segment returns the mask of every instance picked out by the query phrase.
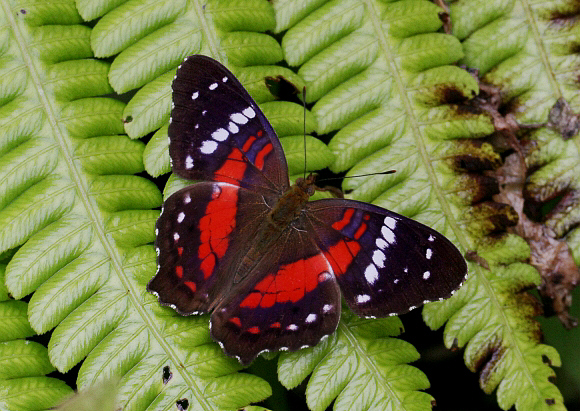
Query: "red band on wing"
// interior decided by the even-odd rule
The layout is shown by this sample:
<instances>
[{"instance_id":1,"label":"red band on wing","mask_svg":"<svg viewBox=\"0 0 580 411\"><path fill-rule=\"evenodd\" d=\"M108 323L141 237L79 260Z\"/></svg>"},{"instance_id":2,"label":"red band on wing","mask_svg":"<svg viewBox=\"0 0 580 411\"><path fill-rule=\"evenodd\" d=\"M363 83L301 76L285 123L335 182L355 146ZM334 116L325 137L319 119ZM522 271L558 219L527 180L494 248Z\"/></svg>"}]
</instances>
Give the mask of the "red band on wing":
<instances>
[{"instance_id":1,"label":"red band on wing","mask_svg":"<svg viewBox=\"0 0 580 411\"><path fill-rule=\"evenodd\" d=\"M247 153L250 149L254 142L257 140L256 137L252 136L250 136L246 141L243 146L242 149L243 152Z\"/></svg>"},{"instance_id":2,"label":"red band on wing","mask_svg":"<svg viewBox=\"0 0 580 411\"><path fill-rule=\"evenodd\" d=\"M363 235L366 230L367 226L365 223L361 223L361 224L357 230L354 235L354 238L357 240Z\"/></svg>"},{"instance_id":3,"label":"red band on wing","mask_svg":"<svg viewBox=\"0 0 580 411\"><path fill-rule=\"evenodd\" d=\"M234 148L229 155L222 166L214 173L216 181L224 182L239 185L239 182L242 181L247 165L243 159L244 155L238 148Z\"/></svg>"},{"instance_id":4,"label":"red band on wing","mask_svg":"<svg viewBox=\"0 0 580 411\"><path fill-rule=\"evenodd\" d=\"M264 160L265 156L273 150L273 147L271 143L268 143L260 150L256 156L255 163L256 167L261 170L263 169L264 165Z\"/></svg>"},{"instance_id":5,"label":"red band on wing","mask_svg":"<svg viewBox=\"0 0 580 411\"><path fill-rule=\"evenodd\" d=\"M357 255L361 248L360 244L356 241L348 241L340 240L339 242L329 248L324 253L331 265L334 272L337 277L346 272L349 266Z\"/></svg>"},{"instance_id":6,"label":"red band on wing","mask_svg":"<svg viewBox=\"0 0 580 411\"><path fill-rule=\"evenodd\" d=\"M175 268L176 274L178 278L182 278L183 276L183 266L176 266Z\"/></svg>"},{"instance_id":7,"label":"red band on wing","mask_svg":"<svg viewBox=\"0 0 580 411\"><path fill-rule=\"evenodd\" d=\"M200 245L198 251L198 256L201 261L200 268L206 280L212 273L218 260L224 256L229 245L229 241L228 237L237 224L235 218L237 211L238 191L237 187L223 185L216 188L212 196L212 200L207 204L204 217L200 218L198 226L200 231Z\"/></svg>"},{"instance_id":8,"label":"red band on wing","mask_svg":"<svg viewBox=\"0 0 580 411\"><path fill-rule=\"evenodd\" d=\"M335 230L339 231L343 229L346 225L348 225L355 211L354 209L350 208L345 211L345 212L342 219L332 224L332 226Z\"/></svg>"},{"instance_id":9,"label":"red band on wing","mask_svg":"<svg viewBox=\"0 0 580 411\"><path fill-rule=\"evenodd\" d=\"M229 323L230 322L238 326L239 327L241 327L241 321L239 317L233 317L229 319Z\"/></svg>"},{"instance_id":10,"label":"red band on wing","mask_svg":"<svg viewBox=\"0 0 580 411\"><path fill-rule=\"evenodd\" d=\"M324 281L332 277L328 275L320 275L323 273L329 273L331 269L326 258L322 253L317 255L288 264L280 266L276 274L270 274L258 283L250 294L241 302L240 307L255 308L259 306L263 308L267 308L272 306L276 303L295 302L299 301L307 293L315 289L319 281Z\"/></svg>"},{"instance_id":11,"label":"red band on wing","mask_svg":"<svg viewBox=\"0 0 580 411\"><path fill-rule=\"evenodd\" d=\"M184 283L191 291L195 292L197 287L195 283L190 281L185 281Z\"/></svg>"}]
</instances>

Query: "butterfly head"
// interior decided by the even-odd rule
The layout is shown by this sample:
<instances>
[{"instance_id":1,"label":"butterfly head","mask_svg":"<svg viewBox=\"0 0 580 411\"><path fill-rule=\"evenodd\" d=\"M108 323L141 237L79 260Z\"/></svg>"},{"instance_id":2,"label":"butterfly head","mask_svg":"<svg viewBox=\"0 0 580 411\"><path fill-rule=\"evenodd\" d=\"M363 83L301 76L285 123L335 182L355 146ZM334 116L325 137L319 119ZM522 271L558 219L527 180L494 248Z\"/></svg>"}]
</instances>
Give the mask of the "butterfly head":
<instances>
[{"instance_id":1,"label":"butterfly head","mask_svg":"<svg viewBox=\"0 0 580 411\"><path fill-rule=\"evenodd\" d=\"M316 174L311 173L305 178L300 178L296 179L295 185L300 188L303 192L309 196L313 195L316 189L315 182L316 178Z\"/></svg>"}]
</instances>

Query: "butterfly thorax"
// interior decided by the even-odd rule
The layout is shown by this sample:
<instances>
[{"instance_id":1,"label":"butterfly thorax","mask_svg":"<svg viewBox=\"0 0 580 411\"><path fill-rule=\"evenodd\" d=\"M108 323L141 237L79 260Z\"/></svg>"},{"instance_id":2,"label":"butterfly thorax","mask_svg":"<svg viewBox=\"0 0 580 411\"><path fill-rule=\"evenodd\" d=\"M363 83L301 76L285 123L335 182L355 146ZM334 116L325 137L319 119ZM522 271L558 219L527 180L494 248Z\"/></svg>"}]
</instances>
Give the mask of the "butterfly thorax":
<instances>
[{"instance_id":1,"label":"butterfly thorax","mask_svg":"<svg viewBox=\"0 0 580 411\"><path fill-rule=\"evenodd\" d=\"M314 192L314 182L315 176L311 173L306 179L301 178L297 179L295 184L290 187L278 201L269 214L269 218L272 224L283 230L285 228L293 221L298 218L309 198Z\"/></svg>"},{"instance_id":2,"label":"butterfly thorax","mask_svg":"<svg viewBox=\"0 0 580 411\"><path fill-rule=\"evenodd\" d=\"M237 267L233 270L236 274L234 278L234 284L238 283L243 279L257 266L264 256L265 250L269 250L277 241L281 234L295 221L299 218L310 196L314 193L315 189L314 182L315 176L309 175L306 179L299 178L278 200L267 215L265 223L252 239L252 245L244 251L244 256Z\"/></svg>"}]
</instances>

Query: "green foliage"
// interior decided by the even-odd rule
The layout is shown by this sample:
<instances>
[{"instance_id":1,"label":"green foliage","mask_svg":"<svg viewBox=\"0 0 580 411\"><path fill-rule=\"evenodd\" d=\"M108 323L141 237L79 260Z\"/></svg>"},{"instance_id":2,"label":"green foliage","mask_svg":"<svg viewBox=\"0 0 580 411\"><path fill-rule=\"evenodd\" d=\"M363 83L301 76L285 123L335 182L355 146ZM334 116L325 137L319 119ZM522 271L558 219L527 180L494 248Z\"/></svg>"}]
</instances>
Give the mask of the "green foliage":
<instances>
[{"instance_id":1,"label":"green foliage","mask_svg":"<svg viewBox=\"0 0 580 411\"><path fill-rule=\"evenodd\" d=\"M38 343L23 339L35 334L27 319L27 303L10 299L5 283L6 265L0 265L0 318L2 318L2 327L0 327L0 408L14 410L44 409L55 405L71 394L72 389L63 382L55 378L46 377L46 375L54 371L55 367L51 364L46 347Z\"/></svg>"},{"instance_id":2,"label":"green foliage","mask_svg":"<svg viewBox=\"0 0 580 411\"><path fill-rule=\"evenodd\" d=\"M196 51L200 43L191 42L191 23L183 13L187 2L127 2L117 8L114 4L78 3L82 16L103 14L92 30L83 24L72 0L49 6L41 2L27 2L26 6L15 6L16 14L3 9L6 41L2 41L2 75L11 81L0 89L0 122L4 133L0 143L0 248L5 264L1 265L0 310L3 325L0 332L0 396L3 409L33 410L51 408L72 392L64 382L43 376L56 369L64 373L82 362L76 385L84 389L100 381L120 377L118 403L126 409L170 408L184 396L208 409L236 409L265 398L270 392L269 384L254 375L237 373L242 367L234 360L225 357L209 337L207 317L185 318L160 305L144 288L155 271L154 228L162 198L159 189L148 179L134 174L143 173L145 144L124 134L126 125L131 132L140 127L158 128L169 107L144 120L132 111L133 121L127 120L126 105L117 98L101 97L148 85L129 104L151 104L149 92L162 90L169 103L169 85L176 65L186 56ZM53 330L47 348L23 338ZM163 367L168 365L173 374L170 386L163 385ZM111 63L93 58L93 50L100 56L115 56ZM275 75L289 71L272 67L268 71ZM15 299L30 296L29 304Z\"/></svg>"},{"instance_id":3,"label":"green foliage","mask_svg":"<svg viewBox=\"0 0 580 411\"><path fill-rule=\"evenodd\" d=\"M318 345L293 353L282 353L278 365L279 379L286 388L294 388L311 374L306 391L306 398L309 408L314 411L323 411L335 400L334 409L381 409L414 410L429 409L433 398L426 393L416 391L430 387L426 376L416 368L406 364L419 358L418 352L408 343L393 337L399 335L403 329L401 321L395 317L377 320L360 319L345 309L337 332Z\"/></svg>"},{"instance_id":4,"label":"green foliage","mask_svg":"<svg viewBox=\"0 0 580 411\"><path fill-rule=\"evenodd\" d=\"M535 51L534 43L526 43L529 29L537 23L524 13L523 6L514 2L485 2L469 1L452 3L452 25L460 34L456 37L436 32L441 26L438 6L428 1L408 0L372 4L346 1L330 1L319 7L304 3L305 12L285 1L277 5L277 14L283 16L285 33L282 42L287 62L296 65L307 86L307 101L315 103L312 111L318 120L318 133L335 132L328 146L336 154L331 169L337 171L349 170L347 175L357 175L396 169L394 174L344 180L343 186L352 198L372 202L416 219L437 229L466 251L488 242L484 237L494 230L493 219L503 215L509 219L518 218L508 210L498 212L487 204L471 206L473 182L458 180L453 157L462 155L463 145L452 139L485 137L495 131L492 119L480 110L460 110L457 103L475 96L478 92L477 82L469 73L449 64L460 63L478 69L486 81L503 69L500 62L513 60L509 75L493 83L504 87L506 101L519 94L505 87L506 80L538 87L537 104L544 106L544 116L527 122L545 121L547 110L556 100L545 100L548 82L538 81L538 74L530 59L513 61L524 47ZM517 261L527 261L520 248L510 249L518 258L509 264L499 255L489 255L490 271L474 265L470 267L470 278L458 294L445 302L427 305L423 317L431 327L438 328L448 321L444 338L449 347L467 345L466 364L474 371L481 370L481 387L488 393L497 388L499 406L506 410L515 404L517 409L562 409L562 396L548 378L554 374L543 358L559 366L559 357L553 348L538 344L538 326L533 317L539 313L532 299L520 290L540 284L540 277L532 267ZM578 163L577 142L571 142L566 160L560 162L559 174L549 169L541 176L532 175L529 188L537 181L570 180ZM539 109L524 99L519 120ZM568 227L577 224L576 214L567 216ZM552 146L549 152L562 158L563 152ZM534 101L527 88L521 91L521 96ZM567 98L576 99L578 94L575 85ZM533 58L539 61L541 53L536 53Z\"/></svg>"},{"instance_id":5,"label":"green foliage","mask_svg":"<svg viewBox=\"0 0 580 411\"><path fill-rule=\"evenodd\" d=\"M540 327L533 319L542 312L539 303L527 293L520 291L540 284L541 278L533 267L523 263L529 256L529 248L522 238L512 235L483 246L477 252L490 264L490 271L478 266L470 273L471 277L452 299L427 305L423 312L424 319L431 328L438 328L446 322L444 339L447 347L465 347L464 359L469 369L475 372L485 363L480 375L480 385L487 394L497 389L498 402L502 409L510 409L515 403L516 409L529 410L546 409L546 399L554 399L557 403L549 409L564 409L559 391L549 380L556 375L549 365L560 366L560 357L553 347L536 343Z\"/></svg>"},{"instance_id":6,"label":"green foliage","mask_svg":"<svg viewBox=\"0 0 580 411\"><path fill-rule=\"evenodd\" d=\"M445 327L444 342L449 348L465 347L465 363L471 371L480 371L480 385L487 394L496 389L499 406L521 410L563 409L561 394L549 380L560 360L554 348L538 343L537 305L522 289L538 285L541 277L526 262L530 251L522 240L512 235L489 239L493 217L505 215L488 205L474 205L474 179L459 174L454 159L475 152L494 163L502 161L487 143L473 147L460 141L485 137L495 132L492 119L478 110L464 110L461 104L479 93L477 81L457 63L478 69L486 82L497 85L520 123L543 123L555 101L563 96L578 113L575 48L552 39L562 36L572 45L577 36L572 26L553 24L553 16L570 14L558 2L482 1L470 0L450 2L453 34L441 33L440 7L427 0L382 1L326 0L213 0L203 4L193 0L66 0L59 2L4 0L0 14L0 129L0 320L0 408L26 410L52 408L72 392L62 381L44 376L56 369L64 373L82 362L76 385L90 393L92 384L119 379L117 404L127 410L172 409L180 399L187 398L192 409L264 409L250 405L271 395L270 385L224 355L208 334L208 316L181 317L144 290L157 266L152 244L162 193L142 172L157 177L170 172L167 127L171 106L171 81L183 57L197 53L210 55L228 66L256 100L281 137L291 176L303 175L305 140L308 172L326 168L352 176L395 169L395 174L346 179L343 186L351 198L373 202L437 228L464 251L475 249L489 264L489 270L471 262L469 280L453 298L426 306L422 315L431 328ZM337 332L315 347L279 355L278 378L288 390L304 383L307 405L313 410L373 409L428 410L432 403L425 374L408 364L419 357L415 348L396 337L403 331L400 319L362 320L345 309ZM578 185L578 136L564 141L556 131L541 128L530 134L536 145L525 160L536 170L527 181L526 191L542 202ZM567 241L580 263L580 236L578 204L550 217L546 224ZM306 101L313 106L305 115L301 104L279 101L264 79L284 80L300 91L306 86ZM190 183L171 175L163 191L164 196ZM52 330L48 349L25 338ZM163 367L169 367L173 378L164 384ZM278 33L281 45L265 31ZM318 140L310 134L329 135Z\"/></svg>"}]
</instances>

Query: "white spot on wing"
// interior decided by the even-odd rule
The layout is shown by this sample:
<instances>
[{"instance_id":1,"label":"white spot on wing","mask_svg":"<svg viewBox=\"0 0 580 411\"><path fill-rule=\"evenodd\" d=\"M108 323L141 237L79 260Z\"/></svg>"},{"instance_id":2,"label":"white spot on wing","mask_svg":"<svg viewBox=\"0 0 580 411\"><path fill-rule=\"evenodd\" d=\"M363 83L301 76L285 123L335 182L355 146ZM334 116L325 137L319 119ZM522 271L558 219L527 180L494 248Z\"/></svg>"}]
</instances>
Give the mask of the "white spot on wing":
<instances>
[{"instance_id":1,"label":"white spot on wing","mask_svg":"<svg viewBox=\"0 0 580 411\"><path fill-rule=\"evenodd\" d=\"M178 233L176 231L173 236L174 240L175 241L177 242L178 241L180 237Z\"/></svg>"},{"instance_id":2,"label":"white spot on wing","mask_svg":"<svg viewBox=\"0 0 580 411\"><path fill-rule=\"evenodd\" d=\"M370 296L365 294L361 294L361 295L356 296L356 302L360 304L370 301L371 297Z\"/></svg>"},{"instance_id":3,"label":"white spot on wing","mask_svg":"<svg viewBox=\"0 0 580 411\"><path fill-rule=\"evenodd\" d=\"M325 304L323 307L323 311L324 313L328 313L328 312L332 311L333 307L333 306L329 304Z\"/></svg>"},{"instance_id":4,"label":"white spot on wing","mask_svg":"<svg viewBox=\"0 0 580 411\"><path fill-rule=\"evenodd\" d=\"M291 324L286 327L287 330L294 331L298 330L298 326L295 324Z\"/></svg>"},{"instance_id":5,"label":"white spot on wing","mask_svg":"<svg viewBox=\"0 0 580 411\"><path fill-rule=\"evenodd\" d=\"M382 238L377 238L375 242L376 245L379 249L384 250L388 245L388 243Z\"/></svg>"},{"instance_id":6,"label":"white spot on wing","mask_svg":"<svg viewBox=\"0 0 580 411\"><path fill-rule=\"evenodd\" d=\"M256 113L255 112L252 108L253 107L249 107L245 109L241 112L247 117L250 118L250 119L255 117Z\"/></svg>"},{"instance_id":7,"label":"white spot on wing","mask_svg":"<svg viewBox=\"0 0 580 411\"><path fill-rule=\"evenodd\" d=\"M239 127L233 122L229 122L228 127L228 131L233 134L234 134L238 133L239 129Z\"/></svg>"},{"instance_id":8,"label":"white spot on wing","mask_svg":"<svg viewBox=\"0 0 580 411\"><path fill-rule=\"evenodd\" d=\"M432 255L433 254L431 249L430 248L426 250L426 259L431 259Z\"/></svg>"},{"instance_id":9,"label":"white spot on wing","mask_svg":"<svg viewBox=\"0 0 580 411\"><path fill-rule=\"evenodd\" d=\"M312 313L308 315L305 320L306 323L314 323L312 322L316 321L317 315L313 313Z\"/></svg>"},{"instance_id":10,"label":"white spot on wing","mask_svg":"<svg viewBox=\"0 0 580 411\"><path fill-rule=\"evenodd\" d=\"M394 229L396 225L396 221L394 218L390 217L386 216L388 217L385 217L384 222L385 225L392 230Z\"/></svg>"},{"instance_id":11,"label":"white spot on wing","mask_svg":"<svg viewBox=\"0 0 580 411\"><path fill-rule=\"evenodd\" d=\"M395 279L394 282L394 284L397 284L399 281L399 279Z\"/></svg>"},{"instance_id":12,"label":"white spot on wing","mask_svg":"<svg viewBox=\"0 0 580 411\"><path fill-rule=\"evenodd\" d=\"M217 142L210 140L205 140L207 141L203 141L200 150L203 154L211 154L216 150L218 145Z\"/></svg>"},{"instance_id":13,"label":"white spot on wing","mask_svg":"<svg viewBox=\"0 0 580 411\"><path fill-rule=\"evenodd\" d=\"M192 95L192 100L194 100L198 98L199 94L200 93L196 91L196 93L195 91Z\"/></svg>"},{"instance_id":14,"label":"white spot on wing","mask_svg":"<svg viewBox=\"0 0 580 411\"><path fill-rule=\"evenodd\" d=\"M229 80L228 79L227 77L223 77L222 80L223 83L225 83Z\"/></svg>"},{"instance_id":15,"label":"white spot on wing","mask_svg":"<svg viewBox=\"0 0 580 411\"><path fill-rule=\"evenodd\" d=\"M214 131L211 135L214 140L219 141L221 142L226 140L228 138L229 134L230 133L226 130L222 128L218 128L218 129Z\"/></svg>"},{"instance_id":16,"label":"white spot on wing","mask_svg":"<svg viewBox=\"0 0 580 411\"><path fill-rule=\"evenodd\" d=\"M403 271L405 272L403 273L408 273L408 267L405 267Z\"/></svg>"},{"instance_id":17,"label":"white spot on wing","mask_svg":"<svg viewBox=\"0 0 580 411\"><path fill-rule=\"evenodd\" d=\"M379 276L378 271L375 265L373 264L369 264L366 268L364 274L367 281L371 285L375 283Z\"/></svg>"},{"instance_id":18,"label":"white spot on wing","mask_svg":"<svg viewBox=\"0 0 580 411\"><path fill-rule=\"evenodd\" d=\"M186 194L184 198L184 203L187 204L191 202L191 198L189 194Z\"/></svg>"},{"instance_id":19,"label":"white spot on wing","mask_svg":"<svg viewBox=\"0 0 580 411\"><path fill-rule=\"evenodd\" d=\"M381 233L385 239L388 243L393 244L395 243L395 236L392 230L386 226L383 226L381 230Z\"/></svg>"},{"instance_id":20,"label":"white spot on wing","mask_svg":"<svg viewBox=\"0 0 580 411\"><path fill-rule=\"evenodd\" d=\"M188 155L185 160L185 167L186 169L190 169L193 168L194 163L193 162L193 158L189 155Z\"/></svg>"},{"instance_id":21,"label":"white spot on wing","mask_svg":"<svg viewBox=\"0 0 580 411\"><path fill-rule=\"evenodd\" d=\"M248 122L248 118L242 114L240 113L235 113L231 115L230 114L230 119L234 122L238 124L245 124Z\"/></svg>"},{"instance_id":22,"label":"white spot on wing","mask_svg":"<svg viewBox=\"0 0 580 411\"><path fill-rule=\"evenodd\" d=\"M213 83L209 85L209 90L215 90L218 86L218 84L217 83Z\"/></svg>"},{"instance_id":23,"label":"white spot on wing","mask_svg":"<svg viewBox=\"0 0 580 411\"><path fill-rule=\"evenodd\" d=\"M205 116L207 112L207 110L203 110L202 112L202 116Z\"/></svg>"},{"instance_id":24,"label":"white spot on wing","mask_svg":"<svg viewBox=\"0 0 580 411\"><path fill-rule=\"evenodd\" d=\"M386 257L384 253L380 250L375 250L373 253L372 260L377 267L380 268L384 268L384 262Z\"/></svg>"},{"instance_id":25,"label":"white spot on wing","mask_svg":"<svg viewBox=\"0 0 580 411\"><path fill-rule=\"evenodd\" d=\"M183 221L185 217L185 213L183 212L181 212L178 214L177 221L179 223L183 222Z\"/></svg>"},{"instance_id":26,"label":"white spot on wing","mask_svg":"<svg viewBox=\"0 0 580 411\"><path fill-rule=\"evenodd\" d=\"M429 235L428 240L428 241L433 242L435 239L433 235Z\"/></svg>"},{"instance_id":27,"label":"white spot on wing","mask_svg":"<svg viewBox=\"0 0 580 411\"><path fill-rule=\"evenodd\" d=\"M423 279L425 280L429 279L430 275L431 275L430 271L427 271L423 273Z\"/></svg>"}]
</instances>

